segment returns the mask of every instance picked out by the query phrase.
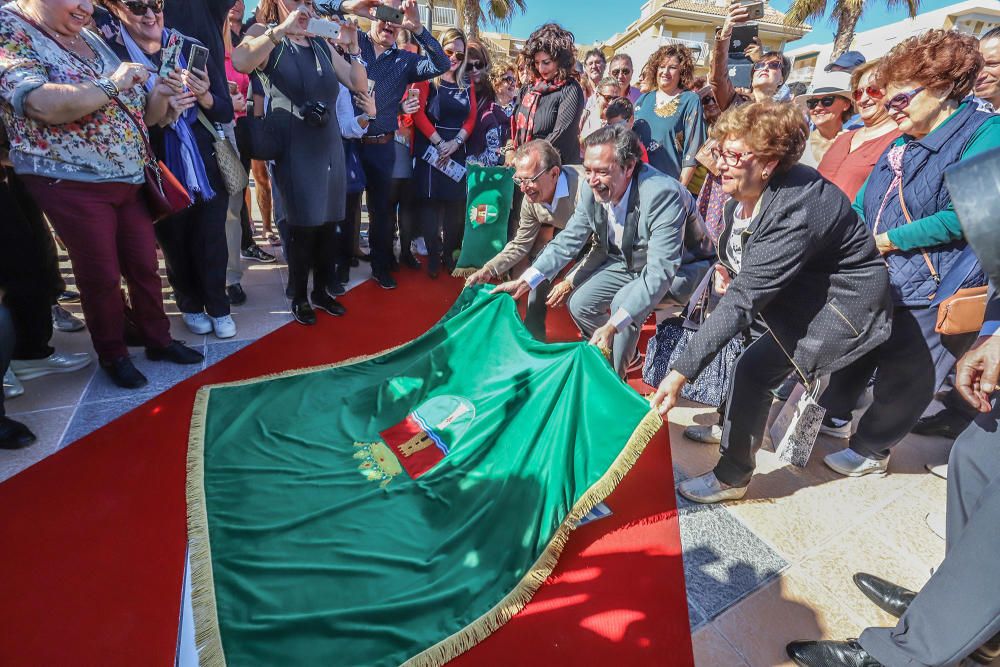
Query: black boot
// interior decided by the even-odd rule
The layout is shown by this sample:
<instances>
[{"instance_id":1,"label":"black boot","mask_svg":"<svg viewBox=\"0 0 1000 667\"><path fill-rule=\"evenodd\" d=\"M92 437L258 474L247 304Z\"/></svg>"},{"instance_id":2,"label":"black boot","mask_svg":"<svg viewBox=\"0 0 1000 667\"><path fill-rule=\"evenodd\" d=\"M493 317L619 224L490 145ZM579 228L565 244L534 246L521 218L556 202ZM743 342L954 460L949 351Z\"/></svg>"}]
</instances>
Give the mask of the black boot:
<instances>
[{"instance_id":1,"label":"black boot","mask_svg":"<svg viewBox=\"0 0 1000 667\"><path fill-rule=\"evenodd\" d=\"M916 597L916 593L873 575L865 573L856 573L853 577L854 582L864 595L872 601L876 606L897 618L901 617L911 602Z\"/></svg>"},{"instance_id":2,"label":"black boot","mask_svg":"<svg viewBox=\"0 0 1000 667\"><path fill-rule=\"evenodd\" d=\"M0 449L11 450L22 449L36 442L36 437L24 423L5 417L0 417Z\"/></svg>"},{"instance_id":3,"label":"black boot","mask_svg":"<svg viewBox=\"0 0 1000 667\"><path fill-rule=\"evenodd\" d=\"M844 641L798 641L789 643L786 647L787 654L799 667L884 667L873 658L855 639Z\"/></svg>"}]
</instances>

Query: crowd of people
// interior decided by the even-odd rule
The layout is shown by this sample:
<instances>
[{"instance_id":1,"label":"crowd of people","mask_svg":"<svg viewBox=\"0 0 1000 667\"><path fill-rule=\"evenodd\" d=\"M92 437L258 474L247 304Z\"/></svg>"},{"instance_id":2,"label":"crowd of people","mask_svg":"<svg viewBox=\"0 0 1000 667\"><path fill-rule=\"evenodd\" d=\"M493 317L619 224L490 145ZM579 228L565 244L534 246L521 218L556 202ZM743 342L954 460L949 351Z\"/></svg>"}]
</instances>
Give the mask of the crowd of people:
<instances>
[{"instance_id":1,"label":"crowd of people","mask_svg":"<svg viewBox=\"0 0 1000 667\"><path fill-rule=\"evenodd\" d=\"M525 325L544 342L547 310L566 305L583 338L603 350L620 376L655 362L669 367L650 404L665 415L727 345L741 345L715 424L688 428L686 437L721 446L715 469L681 483L677 492L696 503L742 499L750 486L772 403L800 383L824 413L821 431L847 443L823 462L845 477L886 473L892 450L910 431L956 437L948 479L948 557L919 595L863 573L857 583L875 603L902 618L896 629L869 629L858 642L794 642L787 652L799 665L938 664L998 650L1000 615L995 559L998 530L973 531L1000 518L1000 473L994 400L1000 356L1000 302L986 286L990 250L968 244L944 179L949 168L1000 146L1000 29L976 37L937 29L903 41L879 61L839 58L810 90L795 90L787 57L752 43L742 55L730 52L733 29L749 21L748 8L735 1L715 38L708 73L699 79L691 51L680 43L661 46L638 71L629 55L590 50L579 62L573 34L552 22L532 32L517 60L503 60L456 28L435 36L422 25L416 0L263 0L249 17L242 0L96 0L15 0L0 7L0 116L4 132L0 258L0 359L6 399L24 393L23 381L92 364L88 353L64 354L50 346L54 330L89 330L98 364L118 386L135 390L148 382L130 359L128 346L143 346L148 359L178 364L201 363L201 353L172 338L158 272L158 248L184 325L193 334L232 338L239 326L230 309L255 297L242 288L242 261L287 261L292 317L305 326L347 312L339 300L360 261L370 262L372 281L391 291L407 270L454 271L465 228L466 168L508 166L516 186L506 247L465 281L528 298ZM696 303L712 312L673 360L643 358L638 344L643 324L664 307L690 314ZM27 427L5 416L0 398L0 448L21 448L35 441ZM984 317L951 321L943 303L959 294L986 306ZM57 244L68 252L78 293L68 291L57 264ZM738 56L750 61L749 87L736 86L729 60ZM361 207L367 206L369 254L361 252ZM80 300L86 325L59 305ZM251 195L263 217L260 237L255 235Z\"/></svg>"}]
</instances>

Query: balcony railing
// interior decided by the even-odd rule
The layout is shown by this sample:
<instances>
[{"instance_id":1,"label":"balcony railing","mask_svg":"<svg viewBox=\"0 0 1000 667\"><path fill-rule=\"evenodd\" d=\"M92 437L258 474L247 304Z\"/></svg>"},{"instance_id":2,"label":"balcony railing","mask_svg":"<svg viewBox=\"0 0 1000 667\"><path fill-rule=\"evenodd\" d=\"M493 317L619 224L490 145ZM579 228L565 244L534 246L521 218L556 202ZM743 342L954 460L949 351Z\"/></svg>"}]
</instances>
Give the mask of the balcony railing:
<instances>
[{"instance_id":1,"label":"balcony railing","mask_svg":"<svg viewBox=\"0 0 1000 667\"><path fill-rule=\"evenodd\" d=\"M420 17L423 24L430 24L434 30L438 30L442 28L458 27L458 16L457 9L453 7L434 7L433 21L429 21L429 6L421 4L419 7Z\"/></svg>"},{"instance_id":2,"label":"balcony railing","mask_svg":"<svg viewBox=\"0 0 1000 667\"><path fill-rule=\"evenodd\" d=\"M668 37L660 37L661 45L667 45L674 44L686 46L691 51L696 65L705 65L707 62L710 51L709 43L692 40Z\"/></svg>"}]
</instances>

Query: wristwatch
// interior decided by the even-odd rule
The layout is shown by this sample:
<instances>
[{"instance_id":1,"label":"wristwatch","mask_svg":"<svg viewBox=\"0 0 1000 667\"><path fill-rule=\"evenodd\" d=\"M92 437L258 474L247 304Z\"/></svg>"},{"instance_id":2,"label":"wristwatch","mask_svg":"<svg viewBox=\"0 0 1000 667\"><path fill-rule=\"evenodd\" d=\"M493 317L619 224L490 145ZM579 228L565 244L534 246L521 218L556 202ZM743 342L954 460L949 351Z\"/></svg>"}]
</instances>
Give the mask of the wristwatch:
<instances>
[{"instance_id":1,"label":"wristwatch","mask_svg":"<svg viewBox=\"0 0 1000 667\"><path fill-rule=\"evenodd\" d=\"M464 142L464 141L460 136L456 135L457 136L453 139L460 147Z\"/></svg>"},{"instance_id":2,"label":"wristwatch","mask_svg":"<svg viewBox=\"0 0 1000 667\"><path fill-rule=\"evenodd\" d=\"M272 44L276 46L280 45L281 41L280 39L276 39L274 27L269 27L264 33L272 43Z\"/></svg>"}]
</instances>

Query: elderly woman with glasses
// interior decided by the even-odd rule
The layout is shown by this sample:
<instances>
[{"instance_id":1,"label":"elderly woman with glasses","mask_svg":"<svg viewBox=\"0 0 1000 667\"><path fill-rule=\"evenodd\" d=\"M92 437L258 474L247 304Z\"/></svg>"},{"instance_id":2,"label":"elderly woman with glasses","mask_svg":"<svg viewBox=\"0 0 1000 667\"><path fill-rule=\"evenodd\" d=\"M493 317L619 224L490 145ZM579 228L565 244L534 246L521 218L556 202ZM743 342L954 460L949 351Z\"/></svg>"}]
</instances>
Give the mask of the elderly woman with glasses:
<instances>
[{"instance_id":1,"label":"elderly woman with glasses","mask_svg":"<svg viewBox=\"0 0 1000 667\"><path fill-rule=\"evenodd\" d=\"M885 150L902 135L884 105L884 91L874 84L876 73L877 61L870 61L856 68L851 75L851 87L856 106L864 126L840 135L832 143L817 168L821 174L842 189L849 198L853 199Z\"/></svg>"},{"instance_id":2,"label":"elderly woman with glasses","mask_svg":"<svg viewBox=\"0 0 1000 667\"><path fill-rule=\"evenodd\" d=\"M886 473L891 449L912 429L961 354L971 343L966 336L947 336L936 332L937 304L961 288L985 285L985 277L964 237L944 182L945 171L957 162L1000 146L1000 117L978 110L975 102L966 100L984 63L975 38L954 31L931 30L897 45L879 64L874 84L886 91L882 103L903 134L880 158L853 205L868 227L888 268L894 307L892 335L889 340L831 377L829 387L819 402L827 409L825 427L849 440L849 448L825 457L827 465L840 474L855 476ZM874 373L874 403L861 418L851 436L851 412Z\"/></svg>"},{"instance_id":3,"label":"elderly woman with glasses","mask_svg":"<svg viewBox=\"0 0 1000 667\"><path fill-rule=\"evenodd\" d=\"M686 186L690 183L697 165L695 157L706 136L705 126L699 95L688 90L693 79L694 61L690 50L683 45L671 44L659 48L650 58L644 70L644 88L649 89L635 101L635 131L648 151L651 165L660 171L678 180Z\"/></svg>"},{"instance_id":4,"label":"elderly woman with glasses","mask_svg":"<svg viewBox=\"0 0 1000 667\"><path fill-rule=\"evenodd\" d=\"M138 63L122 63L112 50L89 28L93 11L92 3L61 0L23 0L0 7L0 115L8 134L13 167L68 249L93 344L102 366L118 386L135 389L148 383L145 377L132 363L124 339L126 318L121 289L122 277L128 286L132 316L145 345L147 358L185 364L201 363L203 355L171 339L169 322L164 311L151 214L142 192L148 158L146 126L158 124L166 115L168 102L176 92L162 80L147 90L148 70Z\"/></svg>"},{"instance_id":5,"label":"elderly woman with glasses","mask_svg":"<svg viewBox=\"0 0 1000 667\"><path fill-rule=\"evenodd\" d=\"M842 192L811 169L795 164L805 147L808 128L799 108L787 103L764 102L742 105L725 112L711 132L718 145L713 151L725 191L732 197L725 207L726 228L719 243L720 261L734 277L712 315L703 323L650 400L663 416L675 405L684 383L698 376L730 340L747 332L753 323L760 334L736 361L722 427L721 459L712 471L681 483L677 491L694 502L709 503L741 498L746 492L755 467L755 454L762 441L774 390L791 372L812 389L818 378L857 360L889 336L888 276L870 234Z\"/></svg>"}]
</instances>

